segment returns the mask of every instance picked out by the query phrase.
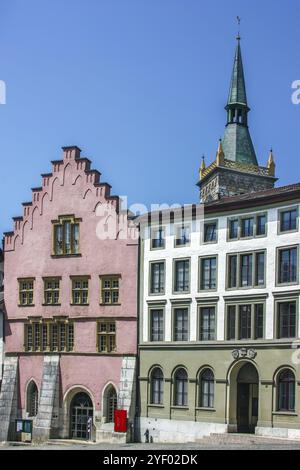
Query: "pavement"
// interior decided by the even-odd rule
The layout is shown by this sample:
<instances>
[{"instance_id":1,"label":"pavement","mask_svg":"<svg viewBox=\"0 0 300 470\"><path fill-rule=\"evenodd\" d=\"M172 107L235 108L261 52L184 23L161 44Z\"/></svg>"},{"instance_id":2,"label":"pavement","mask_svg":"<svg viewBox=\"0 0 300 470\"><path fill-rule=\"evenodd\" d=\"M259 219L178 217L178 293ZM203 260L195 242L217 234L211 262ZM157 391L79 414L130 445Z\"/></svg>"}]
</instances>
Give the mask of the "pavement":
<instances>
[{"instance_id":1,"label":"pavement","mask_svg":"<svg viewBox=\"0 0 300 470\"><path fill-rule=\"evenodd\" d=\"M142 443L112 444L96 443L84 441L59 440L49 441L43 445L39 445L16 443L8 443L0 444L0 450L71 450L117 451L132 452L141 450L145 450L149 452L162 451L168 452L168 450L187 451L216 450L300 450L300 440L296 441L287 439L273 438L266 438L253 435L225 434L227 435L213 435L202 439L196 443L176 444Z\"/></svg>"}]
</instances>

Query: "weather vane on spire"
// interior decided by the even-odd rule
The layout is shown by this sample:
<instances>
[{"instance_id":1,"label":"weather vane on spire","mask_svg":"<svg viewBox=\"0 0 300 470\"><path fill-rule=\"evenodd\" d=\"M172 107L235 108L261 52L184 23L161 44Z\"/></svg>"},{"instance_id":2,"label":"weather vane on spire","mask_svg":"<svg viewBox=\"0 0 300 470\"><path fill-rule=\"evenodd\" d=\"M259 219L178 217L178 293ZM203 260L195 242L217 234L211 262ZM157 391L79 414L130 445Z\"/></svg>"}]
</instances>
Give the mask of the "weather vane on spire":
<instances>
[{"instance_id":1,"label":"weather vane on spire","mask_svg":"<svg viewBox=\"0 0 300 470\"><path fill-rule=\"evenodd\" d=\"M238 33L237 40L239 41L241 39L240 34L240 29L241 19L238 15L237 17L238 29Z\"/></svg>"}]
</instances>

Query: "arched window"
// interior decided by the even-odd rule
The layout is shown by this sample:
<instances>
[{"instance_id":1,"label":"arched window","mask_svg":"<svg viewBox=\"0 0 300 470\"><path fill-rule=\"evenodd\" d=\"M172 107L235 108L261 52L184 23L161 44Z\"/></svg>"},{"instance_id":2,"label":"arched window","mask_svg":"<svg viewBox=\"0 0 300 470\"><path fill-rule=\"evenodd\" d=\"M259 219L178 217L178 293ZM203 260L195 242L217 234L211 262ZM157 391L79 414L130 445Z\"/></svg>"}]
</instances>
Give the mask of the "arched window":
<instances>
[{"instance_id":1,"label":"arched window","mask_svg":"<svg viewBox=\"0 0 300 470\"><path fill-rule=\"evenodd\" d=\"M31 381L27 388L27 412L29 417L34 417L37 415L38 411L38 389L36 383L33 381Z\"/></svg>"},{"instance_id":2,"label":"arched window","mask_svg":"<svg viewBox=\"0 0 300 470\"><path fill-rule=\"evenodd\" d=\"M107 392L106 397L106 406L107 414L106 418L107 418L106 422L109 423L113 423L114 421L114 412L117 408L117 393L114 387L110 386Z\"/></svg>"},{"instance_id":3,"label":"arched window","mask_svg":"<svg viewBox=\"0 0 300 470\"><path fill-rule=\"evenodd\" d=\"M199 406L203 408L213 408L214 406L214 376L213 372L209 369L205 369L200 375L200 383Z\"/></svg>"},{"instance_id":4,"label":"arched window","mask_svg":"<svg viewBox=\"0 0 300 470\"><path fill-rule=\"evenodd\" d=\"M295 411L295 377L293 372L289 369L285 369L279 374L278 381L278 411Z\"/></svg>"},{"instance_id":5,"label":"arched window","mask_svg":"<svg viewBox=\"0 0 300 470\"><path fill-rule=\"evenodd\" d=\"M180 368L175 372L174 379L174 405L177 406L187 406L188 404L188 378L186 370L182 368Z\"/></svg>"},{"instance_id":6,"label":"arched window","mask_svg":"<svg viewBox=\"0 0 300 470\"><path fill-rule=\"evenodd\" d=\"M152 371L151 376L150 388L151 388L150 394L151 400L151 404L160 405L164 404L163 403L164 383L164 379L162 370L158 367L157 367Z\"/></svg>"}]
</instances>

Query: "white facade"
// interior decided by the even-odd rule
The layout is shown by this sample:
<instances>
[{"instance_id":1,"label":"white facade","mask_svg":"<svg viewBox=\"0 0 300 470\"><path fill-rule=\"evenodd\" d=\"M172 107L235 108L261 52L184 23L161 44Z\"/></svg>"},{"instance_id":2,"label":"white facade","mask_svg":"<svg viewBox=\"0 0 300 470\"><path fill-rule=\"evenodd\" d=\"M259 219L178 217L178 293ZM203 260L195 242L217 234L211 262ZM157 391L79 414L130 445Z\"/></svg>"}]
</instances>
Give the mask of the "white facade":
<instances>
[{"instance_id":1,"label":"white facade","mask_svg":"<svg viewBox=\"0 0 300 470\"><path fill-rule=\"evenodd\" d=\"M278 286L276 280L277 249L292 246L299 246L299 223L298 230L280 234L279 225L279 216L281 211L286 209L295 208L299 211L299 203L282 205L265 209L249 210L241 212L227 213L218 217L205 217L205 223L217 220L218 226L217 243L203 243L203 230L195 230L197 224L193 223L190 245L181 247L175 247L174 234L174 223L166 227L165 249L151 249L150 227L144 228L143 290L142 333L141 341L145 343L149 342L149 305L153 302L165 302L164 334L166 342L172 342L172 301L177 299L191 301L189 315L189 341L197 341L197 299L211 299L217 296L217 326L216 337L217 341L225 341L225 301L228 296L232 297L245 295L253 297L266 294L265 340L273 340L276 336L274 330L274 293L279 294L288 291L299 296L299 282L288 286ZM226 282L227 254L250 252L257 250L266 250L266 278L265 287L253 288L227 289ZM233 217L246 217L262 213L267 215L267 232L265 236L259 237L254 237L232 241L228 241L228 220ZM199 291L199 257L217 256L217 289L213 291ZM177 294L173 292L173 259L190 258L190 292ZM155 261L165 261L165 293L161 295L154 295L149 293L150 277L150 263ZM298 322L298 337L300 337L300 322Z\"/></svg>"}]
</instances>

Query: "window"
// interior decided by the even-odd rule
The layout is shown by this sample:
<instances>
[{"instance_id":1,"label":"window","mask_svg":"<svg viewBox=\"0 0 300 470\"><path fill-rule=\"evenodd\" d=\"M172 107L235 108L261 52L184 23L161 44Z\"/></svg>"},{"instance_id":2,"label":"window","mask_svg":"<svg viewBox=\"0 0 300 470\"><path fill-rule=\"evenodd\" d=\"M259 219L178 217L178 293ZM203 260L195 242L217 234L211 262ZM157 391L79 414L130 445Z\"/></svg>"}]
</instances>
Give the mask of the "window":
<instances>
[{"instance_id":1,"label":"window","mask_svg":"<svg viewBox=\"0 0 300 470\"><path fill-rule=\"evenodd\" d=\"M19 305L22 306L29 306L33 305L34 295L34 279L19 279Z\"/></svg>"},{"instance_id":2,"label":"window","mask_svg":"<svg viewBox=\"0 0 300 470\"><path fill-rule=\"evenodd\" d=\"M280 214L280 232L284 232L293 231L297 230L297 225L298 213L297 209L290 209L292 210L281 211Z\"/></svg>"},{"instance_id":3,"label":"window","mask_svg":"<svg viewBox=\"0 0 300 470\"><path fill-rule=\"evenodd\" d=\"M215 326L216 322L215 307L201 307L200 310L200 340L203 341L214 341L215 339Z\"/></svg>"},{"instance_id":4,"label":"window","mask_svg":"<svg viewBox=\"0 0 300 470\"><path fill-rule=\"evenodd\" d=\"M162 405L163 403L164 383L164 379L162 370L160 368L156 367L152 372L151 374L150 385L151 390L150 394L151 400L151 404L156 405Z\"/></svg>"},{"instance_id":5,"label":"window","mask_svg":"<svg viewBox=\"0 0 300 470\"><path fill-rule=\"evenodd\" d=\"M266 231L267 217L266 215L259 215L257 218L256 230L256 234L257 236L261 236L266 235Z\"/></svg>"},{"instance_id":6,"label":"window","mask_svg":"<svg viewBox=\"0 0 300 470\"><path fill-rule=\"evenodd\" d=\"M214 376L213 372L209 369L206 369L201 373L200 378L200 395L199 406L202 408L213 408L214 406Z\"/></svg>"},{"instance_id":7,"label":"window","mask_svg":"<svg viewBox=\"0 0 300 470\"><path fill-rule=\"evenodd\" d=\"M163 294L165 289L165 263L163 262L151 262L150 265L150 293L153 294Z\"/></svg>"},{"instance_id":8,"label":"window","mask_svg":"<svg viewBox=\"0 0 300 470\"><path fill-rule=\"evenodd\" d=\"M278 309L278 338L296 338L296 308L297 304L295 300L290 302L279 302L277 307Z\"/></svg>"},{"instance_id":9,"label":"window","mask_svg":"<svg viewBox=\"0 0 300 470\"><path fill-rule=\"evenodd\" d=\"M200 258L200 289L203 290L213 290L217 288L217 258L215 257L211 257L207 258Z\"/></svg>"},{"instance_id":10,"label":"window","mask_svg":"<svg viewBox=\"0 0 300 470\"><path fill-rule=\"evenodd\" d=\"M295 412L295 375L291 370L287 369L282 371L279 375L278 380L278 411Z\"/></svg>"},{"instance_id":11,"label":"window","mask_svg":"<svg viewBox=\"0 0 300 470\"><path fill-rule=\"evenodd\" d=\"M236 240L245 238L260 237L265 236L267 232L267 213L261 214L244 217L239 217L233 218L228 220L228 240Z\"/></svg>"},{"instance_id":12,"label":"window","mask_svg":"<svg viewBox=\"0 0 300 470\"><path fill-rule=\"evenodd\" d=\"M238 239L239 231L239 219L231 219L229 222L229 239L231 240Z\"/></svg>"},{"instance_id":13,"label":"window","mask_svg":"<svg viewBox=\"0 0 300 470\"><path fill-rule=\"evenodd\" d=\"M176 227L175 232L175 246L178 247L185 246L189 244L190 244L190 226L188 225L182 225L184 226L180 226Z\"/></svg>"},{"instance_id":14,"label":"window","mask_svg":"<svg viewBox=\"0 0 300 470\"><path fill-rule=\"evenodd\" d=\"M60 278L45 278L44 281L44 303L47 305L59 305L60 291Z\"/></svg>"},{"instance_id":15,"label":"window","mask_svg":"<svg viewBox=\"0 0 300 470\"><path fill-rule=\"evenodd\" d=\"M97 334L98 338L98 352L103 353L110 353L116 351L116 323L113 321L99 321L98 324Z\"/></svg>"},{"instance_id":16,"label":"window","mask_svg":"<svg viewBox=\"0 0 300 470\"><path fill-rule=\"evenodd\" d=\"M54 320L56 321L50 320L32 321L25 324L25 351L30 352L46 351L49 352L64 352L73 351L74 347L74 324L68 320Z\"/></svg>"},{"instance_id":17,"label":"window","mask_svg":"<svg viewBox=\"0 0 300 470\"><path fill-rule=\"evenodd\" d=\"M245 218L241 219L241 238L244 238L253 237L254 231L254 218L252 217L250 218Z\"/></svg>"},{"instance_id":18,"label":"window","mask_svg":"<svg viewBox=\"0 0 300 470\"><path fill-rule=\"evenodd\" d=\"M265 284L265 263L266 251L261 252L247 253L236 254L228 256L227 266L227 289L234 289L256 287L263 287Z\"/></svg>"},{"instance_id":19,"label":"window","mask_svg":"<svg viewBox=\"0 0 300 470\"><path fill-rule=\"evenodd\" d=\"M188 260L175 260L174 271L174 291L179 293L180 292L189 292L189 279L190 265L190 261Z\"/></svg>"},{"instance_id":20,"label":"window","mask_svg":"<svg viewBox=\"0 0 300 470\"><path fill-rule=\"evenodd\" d=\"M264 315L265 308L263 303L251 303L247 304L227 305L227 316L226 325L227 331L226 336L227 340L256 340L264 338L264 334L265 314Z\"/></svg>"},{"instance_id":21,"label":"window","mask_svg":"<svg viewBox=\"0 0 300 470\"><path fill-rule=\"evenodd\" d=\"M80 219L75 219L74 216L61 216L58 220L53 222L54 237L53 250L54 255L60 256L73 255L79 254L79 225Z\"/></svg>"},{"instance_id":22,"label":"window","mask_svg":"<svg viewBox=\"0 0 300 470\"><path fill-rule=\"evenodd\" d=\"M32 380L29 384L27 388L27 405L26 410L28 414L28 417L33 417L37 416L38 412L38 404L39 396L38 389L36 383Z\"/></svg>"},{"instance_id":23,"label":"window","mask_svg":"<svg viewBox=\"0 0 300 470\"><path fill-rule=\"evenodd\" d=\"M208 222L204 224L204 243L215 243L217 240L217 222Z\"/></svg>"},{"instance_id":24,"label":"window","mask_svg":"<svg viewBox=\"0 0 300 470\"><path fill-rule=\"evenodd\" d=\"M293 247L291 248L282 248L278 250L279 255L278 256L278 284L282 284L297 283L298 276L297 272L298 264L298 247Z\"/></svg>"},{"instance_id":25,"label":"window","mask_svg":"<svg viewBox=\"0 0 300 470\"><path fill-rule=\"evenodd\" d=\"M157 227L159 228L155 228L151 229L151 248L154 249L161 249L165 248L165 229L162 227Z\"/></svg>"},{"instance_id":26,"label":"window","mask_svg":"<svg viewBox=\"0 0 300 470\"><path fill-rule=\"evenodd\" d=\"M174 393L174 404L175 406L186 407L188 404L188 379L187 372L182 367L175 372L174 379L174 384L175 388Z\"/></svg>"},{"instance_id":27,"label":"window","mask_svg":"<svg viewBox=\"0 0 300 470\"><path fill-rule=\"evenodd\" d=\"M119 304L120 302L119 289L120 280L120 276L102 276L100 277L101 287L101 296L100 303L103 304L108 305Z\"/></svg>"},{"instance_id":28,"label":"window","mask_svg":"<svg viewBox=\"0 0 300 470\"><path fill-rule=\"evenodd\" d=\"M241 305L239 308L239 339L242 340L246 340L251 339L251 312L252 308L251 305Z\"/></svg>"},{"instance_id":29,"label":"window","mask_svg":"<svg viewBox=\"0 0 300 470\"><path fill-rule=\"evenodd\" d=\"M75 305L88 305L88 298L89 278L87 277L75 277L70 279L72 279L72 304Z\"/></svg>"},{"instance_id":30,"label":"window","mask_svg":"<svg viewBox=\"0 0 300 470\"><path fill-rule=\"evenodd\" d=\"M188 330L188 322L189 324L188 318L189 314L187 308L177 308L175 309L174 310L174 341L188 341L189 337Z\"/></svg>"},{"instance_id":31,"label":"window","mask_svg":"<svg viewBox=\"0 0 300 470\"><path fill-rule=\"evenodd\" d=\"M163 309L152 309L154 310L150 310L150 340L153 342L157 342L164 341L164 313Z\"/></svg>"}]
</instances>

